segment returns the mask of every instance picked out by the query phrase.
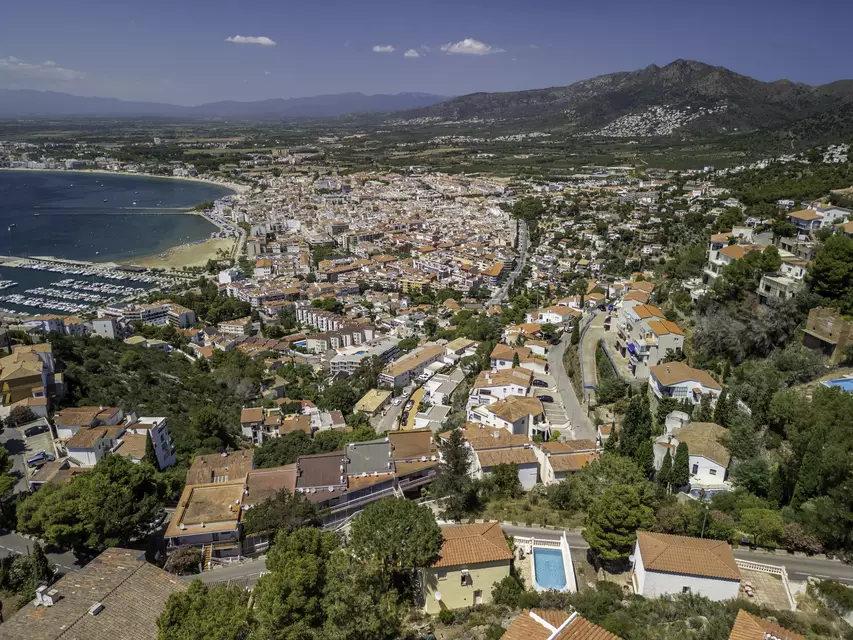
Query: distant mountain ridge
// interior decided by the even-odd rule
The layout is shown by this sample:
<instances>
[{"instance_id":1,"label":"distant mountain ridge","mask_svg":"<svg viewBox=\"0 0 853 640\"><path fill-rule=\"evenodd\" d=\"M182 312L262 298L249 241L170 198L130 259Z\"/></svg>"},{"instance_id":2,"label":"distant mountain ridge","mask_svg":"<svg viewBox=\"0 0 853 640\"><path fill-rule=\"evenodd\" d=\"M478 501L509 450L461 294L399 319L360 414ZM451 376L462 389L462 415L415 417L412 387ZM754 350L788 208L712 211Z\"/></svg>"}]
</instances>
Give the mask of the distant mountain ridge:
<instances>
[{"instance_id":1,"label":"distant mountain ridge","mask_svg":"<svg viewBox=\"0 0 853 640\"><path fill-rule=\"evenodd\" d=\"M786 80L763 82L724 68L690 60L677 60L663 67L652 65L636 71L613 73L577 82L570 86L502 93L477 93L453 98L435 105L395 115L400 118L420 118L429 117L459 121L473 118L522 121L583 131L593 131L623 118L648 116L649 110L665 106L672 112L683 113L704 109L705 115L690 119L679 129L691 133L746 131L780 126L839 107L853 101L853 80L843 80L820 86L811 86Z\"/></svg>"},{"instance_id":2,"label":"distant mountain ridge","mask_svg":"<svg viewBox=\"0 0 853 640\"><path fill-rule=\"evenodd\" d=\"M189 107L162 103L125 101L113 98L82 97L64 93L44 91L0 89L0 117L29 118L42 117L163 117L300 118L330 118L359 113L391 112L426 107L448 98L424 93L406 93L366 95L362 93L346 93L299 98L262 100L250 102L228 101L215 102Z\"/></svg>"}]
</instances>

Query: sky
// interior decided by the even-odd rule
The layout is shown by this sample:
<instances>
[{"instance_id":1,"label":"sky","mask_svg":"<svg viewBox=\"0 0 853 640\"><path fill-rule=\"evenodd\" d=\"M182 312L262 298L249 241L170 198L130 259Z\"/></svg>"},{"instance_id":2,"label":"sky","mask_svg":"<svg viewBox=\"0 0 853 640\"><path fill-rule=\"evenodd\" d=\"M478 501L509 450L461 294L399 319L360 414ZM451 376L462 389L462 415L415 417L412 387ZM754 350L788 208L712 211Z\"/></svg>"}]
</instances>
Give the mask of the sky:
<instances>
[{"instance_id":1,"label":"sky","mask_svg":"<svg viewBox=\"0 0 853 640\"><path fill-rule=\"evenodd\" d=\"M654 63L662 66L678 58L699 60L768 81L784 78L815 85L853 76L849 26L853 21L853 0L718 0L713 3L663 0L419 0L325 0L321 2L282 0L146 0L142 2L105 2L101 0L45 0L4 2L0 24L0 88L52 90L75 94L190 105L219 100L258 100L360 91L367 94L415 91L449 96L484 91L506 91L564 85L601 74L638 69Z\"/></svg>"}]
</instances>

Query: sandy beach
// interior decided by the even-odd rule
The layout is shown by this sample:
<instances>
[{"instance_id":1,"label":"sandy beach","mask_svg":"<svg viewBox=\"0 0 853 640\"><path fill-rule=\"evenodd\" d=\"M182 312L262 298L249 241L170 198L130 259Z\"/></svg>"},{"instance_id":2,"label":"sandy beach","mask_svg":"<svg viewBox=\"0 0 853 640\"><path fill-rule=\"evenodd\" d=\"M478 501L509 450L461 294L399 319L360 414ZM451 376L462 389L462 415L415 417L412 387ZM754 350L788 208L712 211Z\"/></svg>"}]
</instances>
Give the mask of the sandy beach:
<instances>
[{"instance_id":1,"label":"sandy beach","mask_svg":"<svg viewBox=\"0 0 853 640\"><path fill-rule=\"evenodd\" d=\"M216 259L218 250L223 250L230 256L231 251L237 239L233 238L216 238L197 243L174 247L164 252L152 256L132 258L120 261L120 264L171 270L179 270L185 266L204 266L209 259Z\"/></svg>"}]
</instances>

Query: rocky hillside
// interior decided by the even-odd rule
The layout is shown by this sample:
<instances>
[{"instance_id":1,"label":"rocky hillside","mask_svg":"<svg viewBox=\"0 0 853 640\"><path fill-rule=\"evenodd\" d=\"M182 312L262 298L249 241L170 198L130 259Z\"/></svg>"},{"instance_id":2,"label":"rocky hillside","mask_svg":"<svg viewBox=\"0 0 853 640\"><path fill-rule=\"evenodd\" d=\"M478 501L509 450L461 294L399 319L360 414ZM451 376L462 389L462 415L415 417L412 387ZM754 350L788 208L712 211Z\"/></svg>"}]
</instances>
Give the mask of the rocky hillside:
<instances>
[{"instance_id":1,"label":"rocky hillside","mask_svg":"<svg viewBox=\"0 0 853 640\"><path fill-rule=\"evenodd\" d=\"M853 100L853 81L845 80L822 86L811 86L785 80L769 83L759 81L724 68L693 61L678 60L663 67L652 65L637 71L608 74L563 87L504 93L478 93L459 97L431 106L394 115L403 119L428 118L432 120L511 120L536 122L552 127L566 128L579 134L623 137L699 133L747 132L769 127L778 127L840 107Z\"/></svg>"}]
</instances>

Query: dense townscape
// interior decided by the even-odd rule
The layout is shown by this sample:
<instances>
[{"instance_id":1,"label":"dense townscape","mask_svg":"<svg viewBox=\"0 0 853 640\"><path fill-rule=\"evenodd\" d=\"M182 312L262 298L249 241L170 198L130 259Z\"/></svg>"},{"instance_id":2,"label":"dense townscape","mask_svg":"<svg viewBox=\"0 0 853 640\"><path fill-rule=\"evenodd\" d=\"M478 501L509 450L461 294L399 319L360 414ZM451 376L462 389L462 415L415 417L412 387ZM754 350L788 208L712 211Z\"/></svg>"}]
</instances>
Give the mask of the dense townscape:
<instances>
[{"instance_id":1,"label":"dense townscape","mask_svg":"<svg viewBox=\"0 0 853 640\"><path fill-rule=\"evenodd\" d=\"M334 122L291 144L213 133L184 136L169 129L102 142L84 127L79 140L50 133L0 141L0 169L30 175L52 170L78 181L149 175L214 184L231 193L179 212L209 221L212 236L149 259L73 260L46 248L44 255L0 256L0 347L0 519L0 638L318 639L777 640L853 639L853 172L847 135L820 146L700 168L656 167L653 162L575 163L565 172L446 170L443 161L365 162L420 145L462 145L472 162L501 156L535 163L536 157L500 147L468 152L468 144L550 144L551 134L521 128L485 138L473 130L380 145L382 130ZM690 108L660 102L578 136L591 139L669 136L702 119L728 115L726 103ZM395 129L446 122L414 113L379 122ZM23 285L35 273L45 284Z\"/></svg>"}]
</instances>

